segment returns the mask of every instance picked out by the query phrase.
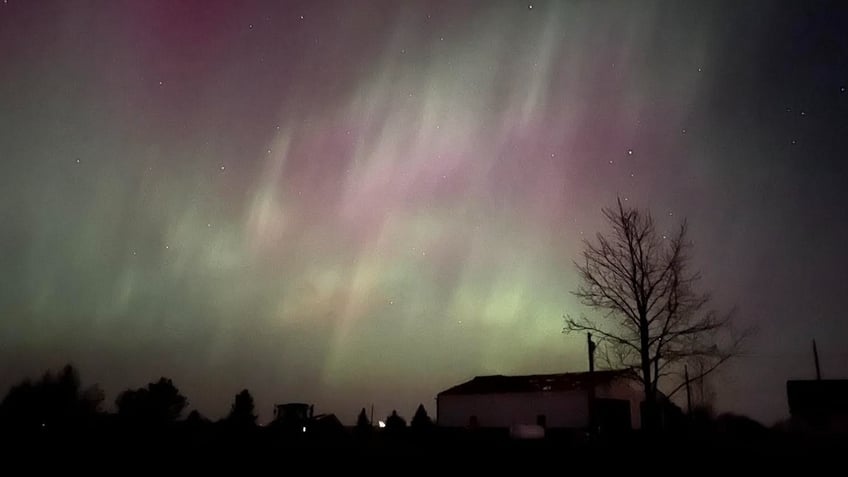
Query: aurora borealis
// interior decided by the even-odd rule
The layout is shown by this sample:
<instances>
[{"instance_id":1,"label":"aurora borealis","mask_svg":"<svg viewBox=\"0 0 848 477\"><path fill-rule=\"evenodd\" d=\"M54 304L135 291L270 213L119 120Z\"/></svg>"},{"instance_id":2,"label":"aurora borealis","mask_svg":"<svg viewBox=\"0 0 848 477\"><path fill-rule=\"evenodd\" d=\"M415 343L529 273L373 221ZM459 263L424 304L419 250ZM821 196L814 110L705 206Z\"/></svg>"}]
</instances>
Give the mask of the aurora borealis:
<instances>
[{"instance_id":1,"label":"aurora borealis","mask_svg":"<svg viewBox=\"0 0 848 477\"><path fill-rule=\"evenodd\" d=\"M847 375L844 312L848 185L848 46L846 5L832 2L630 2L417 2L40 1L8 0L0 4L0 377L4 390L16 379L73 361L86 382L101 382L111 402L119 391L168 375L198 410L219 417L243 386L254 394L261 419L268 420L273 402L307 401L350 422L362 406L409 415L421 401L433 415L435 393L475 375L555 372L585 369L584 337L561 335L563 313L587 313L572 296L581 241L602 228L600 208L621 199L650 210L665 227L689 219L697 262L719 308L738 307L739 322L759 328L748 353L715 377L717 407L771 422L786 415L784 380L812 375L809 340L817 338L826 375Z\"/></svg>"}]
</instances>

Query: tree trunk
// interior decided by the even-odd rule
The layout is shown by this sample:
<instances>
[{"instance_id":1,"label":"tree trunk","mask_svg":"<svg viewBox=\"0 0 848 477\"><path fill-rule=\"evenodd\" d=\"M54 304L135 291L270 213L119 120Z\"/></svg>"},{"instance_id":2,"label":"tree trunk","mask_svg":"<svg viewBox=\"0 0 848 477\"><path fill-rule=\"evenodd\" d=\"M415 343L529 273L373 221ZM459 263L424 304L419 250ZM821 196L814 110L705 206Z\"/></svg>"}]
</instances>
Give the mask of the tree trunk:
<instances>
[{"instance_id":1,"label":"tree trunk","mask_svg":"<svg viewBox=\"0 0 848 477\"><path fill-rule=\"evenodd\" d=\"M656 396L651 373L651 366L649 341L647 320L644 317L640 322L641 331L640 336L641 344L640 349L643 387L644 391L644 398L642 414L642 429L648 432L653 432L657 430L658 425L656 400Z\"/></svg>"}]
</instances>

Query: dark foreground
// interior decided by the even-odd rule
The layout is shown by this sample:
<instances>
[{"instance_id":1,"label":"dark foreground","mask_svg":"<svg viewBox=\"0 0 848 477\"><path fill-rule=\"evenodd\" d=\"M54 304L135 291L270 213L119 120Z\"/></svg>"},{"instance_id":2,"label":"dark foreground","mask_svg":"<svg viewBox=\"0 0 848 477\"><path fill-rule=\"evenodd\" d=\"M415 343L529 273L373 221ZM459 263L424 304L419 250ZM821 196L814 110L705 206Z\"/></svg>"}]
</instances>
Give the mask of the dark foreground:
<instances>
[{"instance_id":1,"label":"dark foreground","mask_svg":"<svg viewBox=\"0 0 848 477\"><path fill-rule=\"evenodd\" d=\"M406 473L425 468L495 470L502 465L519 466L525 470L567 466L640 469L655 473L679 473L683 464L687 473L706 470L737 469L740 464L778 466L785 464L807 468L811 465L844 460L848 455L848 434L792 432L761 429L737 432L681 433L649 436L636 432L601 438L579 433L564 433L537 440L513 440L506 432L439 429L387 431L363 431L347 428L319 434L292 430L288 432L263 427L233 428L210 423L196 426L176 423L165 428L126 427L103 424L86 429L16 432L6 429L2 432L3 461L6 466L35 465L31 470L44 469L58 464L84 468L94 464L108 465L114 471L130 470L134 466L186 466L197 468L238 465L259 469L269 466L276 471L343 467L364 469L372 473Z\"/></svg>"}]
</instances>

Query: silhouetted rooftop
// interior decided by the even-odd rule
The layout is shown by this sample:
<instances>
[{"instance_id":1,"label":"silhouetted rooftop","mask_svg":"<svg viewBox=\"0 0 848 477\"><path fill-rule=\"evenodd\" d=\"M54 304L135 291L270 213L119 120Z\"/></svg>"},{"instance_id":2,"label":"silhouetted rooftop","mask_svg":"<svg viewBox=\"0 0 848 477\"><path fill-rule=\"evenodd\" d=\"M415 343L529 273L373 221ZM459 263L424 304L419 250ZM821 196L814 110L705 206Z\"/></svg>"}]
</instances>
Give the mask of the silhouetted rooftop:
<instances>
[{"instance_id":1,"label":"silhouetted rooftop","mask_svg":"<svg viewBox=\"0 0 848 477\"><path fill-rule=\"evenodd\" d=\"M789 380L787 384L787 395L791 416L802 416L816 414L821 415L843 413L848 413L848 380Z\"/></svg>"},{"instance_id":2,"label":"silhouetted rooftop","mask_svg":"<svg viewBox=\"0 0 848 477\"><path fill-rule=\"evenodd\" d=\"M476 377L471 380L443 391L438 395L455 395L478 394L535 392L552 391L566 391L580 389L585 389L591 384L597 385L606 384L625 375L626 371L621 370L570 373L546 374L519 376L505 376L501 375L481 376Z\"/></svg>"}]
</instances>

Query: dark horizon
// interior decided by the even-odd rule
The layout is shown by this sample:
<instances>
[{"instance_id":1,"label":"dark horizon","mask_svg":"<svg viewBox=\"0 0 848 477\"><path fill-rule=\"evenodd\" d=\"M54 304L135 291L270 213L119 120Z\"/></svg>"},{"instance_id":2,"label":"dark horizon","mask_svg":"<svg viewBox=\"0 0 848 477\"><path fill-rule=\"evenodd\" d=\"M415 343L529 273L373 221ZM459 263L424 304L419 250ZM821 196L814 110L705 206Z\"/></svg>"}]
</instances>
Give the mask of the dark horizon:
<instances>
[{"instance_id":1,"label":"dark horizon","mask_svg":"<svg viewBox=\"0 0 848 477\"><path fill-rule=\"evenodd\" d=\"M787 418L786 381L816 377L810 341L817 340L823 378L847 378L844 263L848 263L848 160L848 4L840 2L626 1L459 1L436 5L423 1L289 1L79 2L7 0L0 4L0 298L0 389L71 362L81 371L84 383L101 383L110 407L118 393L165 376L174 380L196 410L213 419L225 415L236 392L250 389L262 422L268 422L275 403L308 402L352 424L363 406L410 417L420 402L435 417L435 394L479 375L525 375L587 370L585 336L562 334L563 315L592 314L574 296L582 240L606 230L601 211L618 200L652 213L662 231L688 220L694 262L718 310L737 309L738 324L757 329L745 352L709 380L716 410L746 415L768 425Z\"/></svg>"}]
</instances>

